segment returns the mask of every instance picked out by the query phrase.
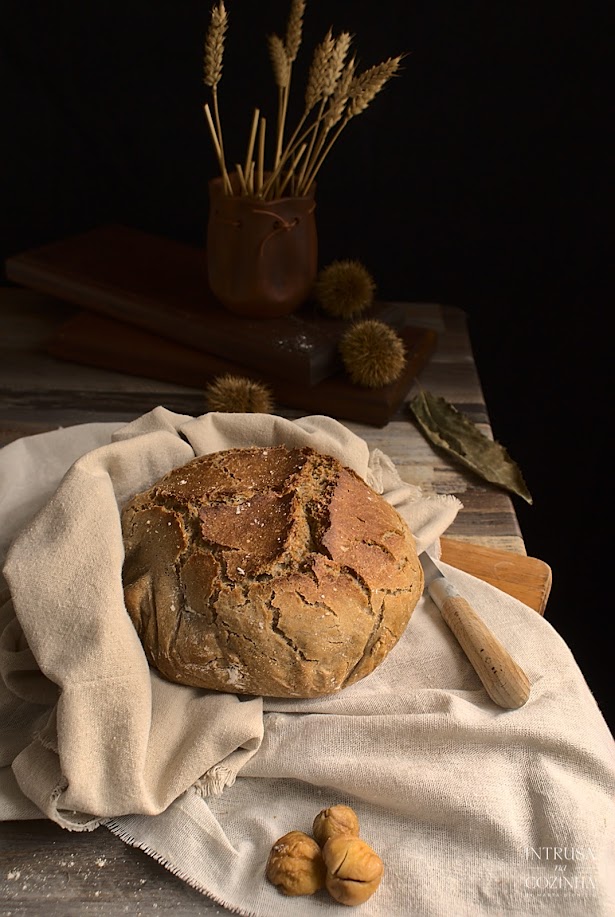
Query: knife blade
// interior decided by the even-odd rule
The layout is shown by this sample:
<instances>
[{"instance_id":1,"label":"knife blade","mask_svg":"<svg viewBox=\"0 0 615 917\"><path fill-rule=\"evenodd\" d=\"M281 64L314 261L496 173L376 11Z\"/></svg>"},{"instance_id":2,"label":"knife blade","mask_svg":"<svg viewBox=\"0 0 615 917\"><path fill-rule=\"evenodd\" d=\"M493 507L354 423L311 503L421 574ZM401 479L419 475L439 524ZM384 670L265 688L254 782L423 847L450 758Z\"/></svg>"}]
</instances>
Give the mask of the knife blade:
<instances>
[{"instance_id":1,"label":"knife blade","mask_svg":"<svg viewBox=\"0 0 615 917\"><path fill-rule=\"evenodd\" d=\"M457 590L427 553L423 551L419 558L424 572L426 589L440 611L444 620L456 638L479 677L490 698L499 706L509 709L517 709L525 704L530 694L530 683L525 673L464 597Z\"/></svg>"}]
</instances>

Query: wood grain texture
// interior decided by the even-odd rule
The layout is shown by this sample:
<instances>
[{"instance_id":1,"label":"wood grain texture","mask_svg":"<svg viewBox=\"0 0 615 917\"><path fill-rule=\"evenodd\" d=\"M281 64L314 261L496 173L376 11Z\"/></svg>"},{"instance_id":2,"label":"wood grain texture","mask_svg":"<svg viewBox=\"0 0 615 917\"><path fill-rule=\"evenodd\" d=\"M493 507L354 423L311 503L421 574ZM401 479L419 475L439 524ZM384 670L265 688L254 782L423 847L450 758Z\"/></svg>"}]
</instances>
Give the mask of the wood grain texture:
<instances>
[{"instance_id":1,"label":"wood grain texture","mask_svg":"<svg viewBox=\"0 0 615 917\"><path fill-rule=\"evenodd\" d=\"M511 595L540 614L544 615L552 583L552 570L544 561L537 558L519 555L496 548L490 548L445 537L441 538L441 556L443 561L488 583Z\"/></svg>"},{"instance_id":2,"label":"wood grain texture","mask_svg":"<svg viewBox=\"0 0 615 917\"><path fill-rule=\"evenodd\" d=\"M153 917L157 915L175 915L179 917L202 914L218 917L230 913L176 877L144 852L130 847L103 827L91 832L70 832L48 820L0 823L0 916L5 917L83 917Z\"/></svg>"}]
</instances>

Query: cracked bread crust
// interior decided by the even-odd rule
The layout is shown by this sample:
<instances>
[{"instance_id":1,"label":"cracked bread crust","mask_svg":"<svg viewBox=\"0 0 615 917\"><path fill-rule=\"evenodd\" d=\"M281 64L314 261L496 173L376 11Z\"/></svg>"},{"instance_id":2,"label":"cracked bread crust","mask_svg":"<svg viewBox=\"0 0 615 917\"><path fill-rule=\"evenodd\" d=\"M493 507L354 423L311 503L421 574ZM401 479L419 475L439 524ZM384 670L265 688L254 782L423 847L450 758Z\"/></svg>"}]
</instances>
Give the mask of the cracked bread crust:
<instances>
[{"instance_id":1,"label":"cracked bread crust","mask_svg":"<svg viewBox=\"0 0 615 917\"><path fill-rule=\"evenodd\" d=\"M237 448L201 456L167 474L151 488L134 496L121 513L125 553L123 576L125 603L151 665L172 682L237 694L306 698L330 695L372 673L399 640L421 595L424 583L413 535L399 513L357 475L334 458L309 448Z\"/></svg>"}]
</instances>

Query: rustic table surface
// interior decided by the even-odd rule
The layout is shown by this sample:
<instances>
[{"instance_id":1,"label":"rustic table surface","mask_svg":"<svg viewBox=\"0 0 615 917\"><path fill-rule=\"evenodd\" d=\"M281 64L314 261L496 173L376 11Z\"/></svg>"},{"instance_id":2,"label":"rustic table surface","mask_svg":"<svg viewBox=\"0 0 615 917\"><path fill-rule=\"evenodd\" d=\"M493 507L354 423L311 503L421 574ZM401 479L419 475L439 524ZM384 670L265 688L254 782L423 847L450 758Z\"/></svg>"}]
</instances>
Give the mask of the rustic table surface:
<instances>
[{"instance_id":1,"label":"rustic table surface","mask_svg":"<svg viewBox=\"0 0 615 917\"><path fill-rule=\"evenodd\" d=\"M129 914L133 916L172 913L177 916L199 913L224 914L228 911L179 880L146 854L129 847L102 827L91 833L70 833L48 821L0 823L0 917L46 914L52 917ZM46 296L15 287L0 288L0 446L22 436L93 421L128 421L159 405L184 414L199 415L205 410L203 392L171 384L61 361L45 353L45 343L51 332L77 309ZM459 543L506 551L518 556L527 554L511 498L505 493L479 479L432 449L402 407L384 429L348 422L348 427L392 458L404 480L420 486L424 493L451 493L458 496L464 506L447 533L459 549ZM432 393L446 398L490 436L489 418L473 356L464 312L456 308L417 303L408 305L408 324L434 328L438 334L437 349L420 375L420 383ZM283 408L278 412L292 418L300 414ZM543 581L543 600L549 593Z\"/></svg>"}]
</instances>

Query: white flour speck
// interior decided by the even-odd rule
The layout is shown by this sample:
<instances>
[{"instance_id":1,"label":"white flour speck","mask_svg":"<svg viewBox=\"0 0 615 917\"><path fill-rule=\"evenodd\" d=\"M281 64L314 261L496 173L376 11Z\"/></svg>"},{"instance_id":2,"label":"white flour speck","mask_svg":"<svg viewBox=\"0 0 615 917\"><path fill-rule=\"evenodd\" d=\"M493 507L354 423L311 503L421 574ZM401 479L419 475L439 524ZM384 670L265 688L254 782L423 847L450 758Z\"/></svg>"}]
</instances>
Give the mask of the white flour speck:
<instances>
[{"instance_id":1,"label":"white flour speck","mask_svg":"<svg viewBox=\"0 0 615 917\"><path fill-rule=\"evenodd\" d=\"M227 682L232 685L240 684L243 676L241 672L237 667L231 666L227 668Z\"/></svg>"}]
</instances>

